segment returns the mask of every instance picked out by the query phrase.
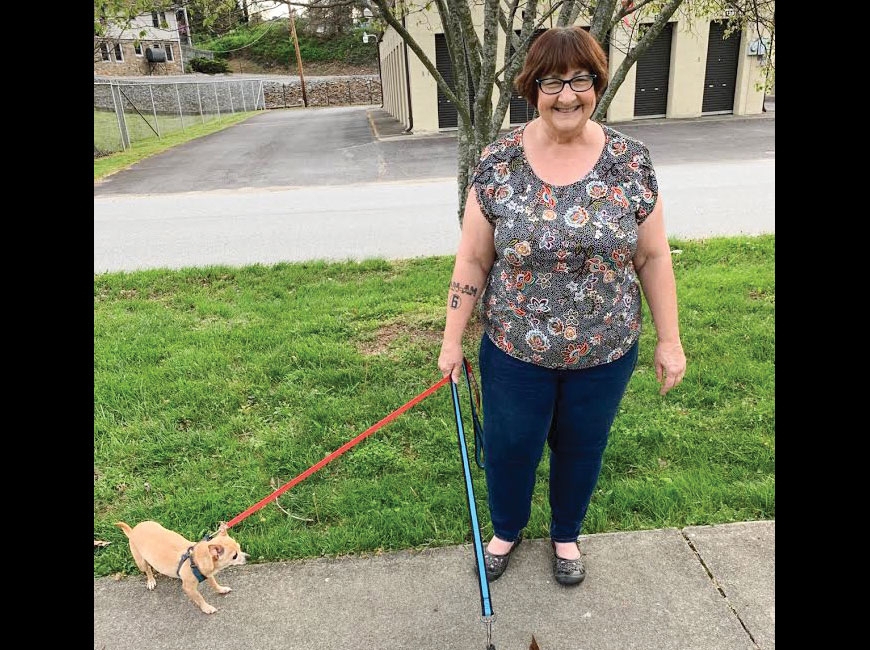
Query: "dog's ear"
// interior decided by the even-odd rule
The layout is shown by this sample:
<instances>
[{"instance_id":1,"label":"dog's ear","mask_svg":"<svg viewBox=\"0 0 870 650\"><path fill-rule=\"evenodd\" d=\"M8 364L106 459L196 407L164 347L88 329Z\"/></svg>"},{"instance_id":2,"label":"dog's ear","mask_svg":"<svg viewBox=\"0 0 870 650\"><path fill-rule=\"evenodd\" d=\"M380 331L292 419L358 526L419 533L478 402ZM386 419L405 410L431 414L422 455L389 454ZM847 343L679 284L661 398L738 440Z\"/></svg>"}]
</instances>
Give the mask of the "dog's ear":
<instances>
[{"instance_id":1,"label":"dog's ear","mask_svg":"<svg viewBox=\"0 0 870 650\"><path fill-rule=\"evenodd\" d=\"M219 544L201 542L194 547L193 554L196 564L202 574L207 576L214 572L216 559L220 557L221 553L215 551L212 547L218 547L223 550L223 546Z\"/></svg>"},{"instance_id":2,"label":"dog's ear","mask_svg":"<svg viewBox=\"0 0 870 650\"><path fill-rule=\"evenodd\" d=\"M219 559L223 556L226 551L225 545L221 544L209 544L208 548L211 558L213 562L217 563Z\"/></svg>"}]
</instances>

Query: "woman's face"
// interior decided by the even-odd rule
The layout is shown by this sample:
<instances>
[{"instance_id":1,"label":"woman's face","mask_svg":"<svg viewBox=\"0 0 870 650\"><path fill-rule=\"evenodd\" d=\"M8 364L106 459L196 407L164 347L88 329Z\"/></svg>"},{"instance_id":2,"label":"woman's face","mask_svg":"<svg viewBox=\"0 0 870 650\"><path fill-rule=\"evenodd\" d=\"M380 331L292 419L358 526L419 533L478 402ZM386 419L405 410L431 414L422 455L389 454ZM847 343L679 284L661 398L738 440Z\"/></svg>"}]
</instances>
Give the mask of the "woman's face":
<instances>
[{"instance_id":1,"label":"woman's face","mask_svg":"<svg viewBox=\"0 0 870 650\"><path fill-rule=\"evenodd\" d=\"M580 79L575 81L574 85L579 87L589 85L588 89L579 92L572 89L571 84L565 83L560 91L556 94L545 94L546 83L539 87L537 107L543 123L557 134L568 135L580 132L594 112L596 105L596 95L593 80L585 79ZM555 73L545 74L542 79L553 78L565 80L591 74L585 69L573 69L563 74Z\"/></svg>"}]
</instances>

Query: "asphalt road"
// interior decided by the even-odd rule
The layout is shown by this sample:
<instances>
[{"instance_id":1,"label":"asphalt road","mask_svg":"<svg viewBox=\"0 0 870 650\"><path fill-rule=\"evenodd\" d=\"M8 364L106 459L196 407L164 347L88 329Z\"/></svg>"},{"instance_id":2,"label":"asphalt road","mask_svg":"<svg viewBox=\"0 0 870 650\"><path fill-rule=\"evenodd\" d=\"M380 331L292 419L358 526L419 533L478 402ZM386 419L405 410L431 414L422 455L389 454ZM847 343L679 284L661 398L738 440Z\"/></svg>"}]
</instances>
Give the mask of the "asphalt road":
<instances>
[{"instance_id":1,"label":"asphalt road","mask_svg":"<svg viewBox=\"0 0 870 650\"><path fill-rule=\"evenodd\" d=\"M395 258L453 254L458 240L456 169L456 140L452 135L376 137L369 115L377 107L342 107L322 109L269 111L243 123L147 159L94 185L94 273L152 268L267 263L316 259L340 260L373 257ZM766 115L744 118L727 116L685 120L636 121L612 126L645 142L651 151L665 204L669 235L683 238L774 232L775 117Z\"/></svg>"}]
</instances>

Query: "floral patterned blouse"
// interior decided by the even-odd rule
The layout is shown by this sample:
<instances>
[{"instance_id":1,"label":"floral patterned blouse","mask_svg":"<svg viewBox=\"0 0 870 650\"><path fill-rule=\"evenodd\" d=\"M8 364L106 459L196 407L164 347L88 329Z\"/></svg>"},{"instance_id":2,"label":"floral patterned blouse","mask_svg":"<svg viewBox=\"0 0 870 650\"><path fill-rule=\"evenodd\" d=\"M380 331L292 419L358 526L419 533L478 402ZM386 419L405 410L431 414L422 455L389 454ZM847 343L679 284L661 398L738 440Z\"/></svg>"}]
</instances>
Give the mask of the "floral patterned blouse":
<instances>
[{"instance_id":1,"label":"floral patterned blouse","mask_svg":"<svg viewBox=\"0 0 870 650\"><path fill-rule=\"evenodd\" d=\"M471 182L485 217L494 226L495 258L480 305L485 331L496 346L517 359L556 369L585 368L616 360L629 350L641 332L641 305L640 288L632 261L637 247L638 228L654 208L659 190L648 150L642 143L602 124L606 144L592 170L580 180L565 186L550 185L538 178L526 159L522 141L524 124L484 148Z\"/></svg>"}]
</instances>

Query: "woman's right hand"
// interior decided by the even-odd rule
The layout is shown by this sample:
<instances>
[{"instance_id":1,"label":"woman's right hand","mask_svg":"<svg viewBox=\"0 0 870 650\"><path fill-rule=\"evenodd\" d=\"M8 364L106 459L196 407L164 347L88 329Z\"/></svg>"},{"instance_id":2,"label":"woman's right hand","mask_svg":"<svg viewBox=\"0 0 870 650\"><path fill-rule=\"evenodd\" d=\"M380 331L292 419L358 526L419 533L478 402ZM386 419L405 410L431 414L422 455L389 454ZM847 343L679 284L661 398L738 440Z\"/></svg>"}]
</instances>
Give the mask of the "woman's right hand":
<instances>
[{"instance_id":1,"label":"woman's right hand","mask_svg":"<svg viewBox=\"0 0 870 650\"><path fill-rule=\"evenodd\" d=\"M458 384L463 365L463 353L461 344L442 342L441 350L438 360L438 367L442 374L442 377L450 375L454 384Z\"/></svg>"}]
</instances>

